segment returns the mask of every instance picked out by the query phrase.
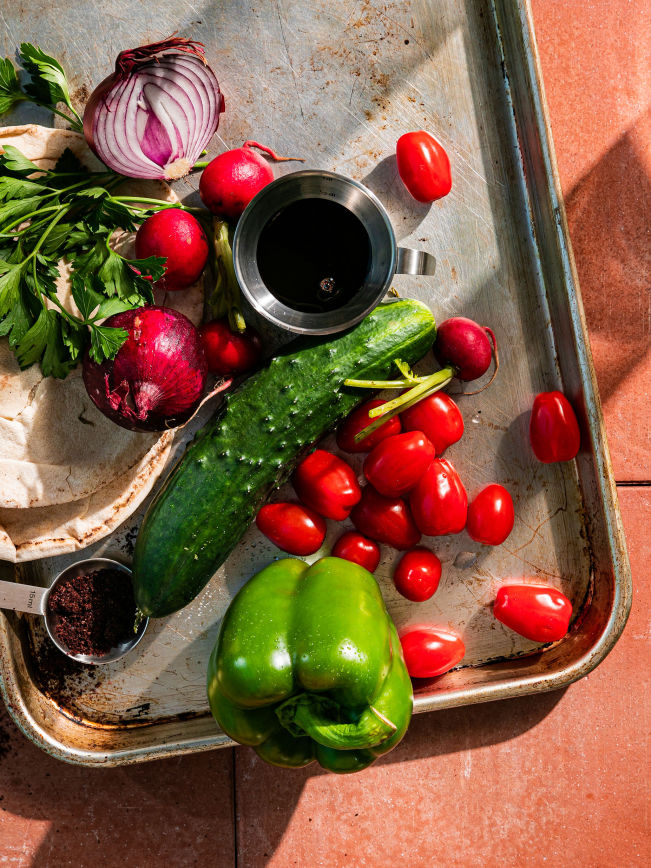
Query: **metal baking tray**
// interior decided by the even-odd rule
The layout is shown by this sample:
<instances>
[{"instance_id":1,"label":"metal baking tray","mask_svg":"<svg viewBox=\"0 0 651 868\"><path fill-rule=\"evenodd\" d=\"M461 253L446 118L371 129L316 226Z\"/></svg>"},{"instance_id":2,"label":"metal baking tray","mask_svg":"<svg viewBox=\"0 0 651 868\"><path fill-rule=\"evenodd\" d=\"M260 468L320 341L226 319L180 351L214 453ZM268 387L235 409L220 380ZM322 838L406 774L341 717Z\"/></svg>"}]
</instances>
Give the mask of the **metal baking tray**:
<instances>
[{"instance_id":1,"label":"metal baking tray","mask_svg":"<svg viewBox=\"0 0 651 868\"><path fill-rule=\"evenodd\" d=\"M501 347L501 373L489 391L459 399L466 425L465 438L448 451L471 493L488 482L500 481L513 493L517 515L515 529L503 547L480 547L464 534L430 541L445 565L441 587L429 602L413 605L397 595L391 583L392 560L387 553L376 573L396 625L429 621L449 625L463 634L468 651L461 668L416 686L416 712L556 689L584 676L606 656L624 627L631 600L630 574L581 303L550 136L529 7L519 0L450 0L373 3L287 0L268 4L203 4L163 0L157 4L156 31L139 0L124 0L109 21L99 0L84 4L83 22L74 3L49 13L30 0L5 30L3 52L10 55L19 41L29 39L62 58L79 93L104 77L119 49L161 37L176 29L203 42L226 95L227 109L217 138L231 147L251 137L287 153L305 156L305 166L337 171L363 181L380 197L390 213L399 243L428 250L437 258L436 277L395 277L396 290L428 302L439 320L462 313L494 327ZM49 647L39 625L24 616L0 616L0 671L5 702L22 731L53 756L82 765L116 765L229 745L208 712L204 686L206 665L225 608L238 587L279 552L252 527L205 591L186 609L151 625L136 653L109 667L74 667ZM501 578L533 577L560 587L573 601L575 618L569 636L545 650L507 630L492 617L490 604ZM400 133L421 127L434 131L452 157L453 192L429 208L414 202L402 188L395 165L395 143ZM536 392L561 387L577 408L582 428L582 450L576 462L545 466L534 459L527 440L528 412ZM128 560L141 515L136 515L113 535L85 552ZM45 584L78 554L30 563L16 570L16 579ZM88 46L87 33L102 35L96 47ZM328 543L341 531L332 527Z\"/></svg>"}]
</instances>

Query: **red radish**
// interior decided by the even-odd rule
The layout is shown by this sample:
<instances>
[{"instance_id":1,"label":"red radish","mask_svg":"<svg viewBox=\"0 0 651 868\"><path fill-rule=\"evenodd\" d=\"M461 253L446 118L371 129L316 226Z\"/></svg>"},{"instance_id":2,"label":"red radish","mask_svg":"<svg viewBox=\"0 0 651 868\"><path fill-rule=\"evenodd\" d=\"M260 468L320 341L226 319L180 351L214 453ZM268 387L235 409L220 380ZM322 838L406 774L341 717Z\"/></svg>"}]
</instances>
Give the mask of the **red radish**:
<instances>
[{"instance_id":1,"label":"red radish","mask_svg":"<svg viewBox=\"0 0 651 868\"><path fill-rule=\"evenodd\" d=\"M180 290L188 287L198 280L205 267L208 258L209 248L205 232L197 219L187 212L177 208L160 210L146 219L138 229L135 239L135 252L138 259L154 256L166 258L164 277L157 284L166 290Z\"/></svg>"},{"instance_id":2,"label":"red radish","mask_svg":"<svg viewBox=\"0 0 651 868\"><path fill-rule=\"evenodd\" d=\"M235 376L245 373L256 366L260 358L262 350L262 343L259 335L253 328L249 327L242 333L233 331L230 327L228 318L224 317L203 325L199 327L199 335L204 351L209 372L224 376L230 375Z\"/></svg>"},{"instance_id":3,"label":"red radish","mask_svg":"<svg viewBox=\"0 0 651 868\"><path fill-rule=\"evenodd\" d=\"M234 220L240 216L250 201L261 189L274 180L273 172L268 162L259 154L252 150L253 147L260 149L276 162L296 160L302 161L302 158L281 157L269 148L252 141L246 141L241 148L232 149L221 154L210 162L201 175L199 190L202 201L213 214Z\"/></svg>"},{"instance_id":4,"label":"red radish","mask_svg":"<svg viewBox=\"0 0 651 868\"><path fill-rule=\"evenodd\" d=\"M173 309L154 306L146 306L117 314L105 320L104 327L123 328L129 335L113 359L97 364L87 352L83 364L83 378L88 394L100 411L122 427L136 431L158 431L181 425L191 417L201 401L207 377L206 363L197 330L187 317Z\"/></svg>"},{"instance_id":5,"label":"red radish","mask_svg":"<svg viewBox=\"0 0 651 868\"><path fill-rule=\"evenodd\" d=\"M481 326L466 317L452 317L439 325L433 353L442 366L450 365L456 369L456 376L462 380L473 380L482 376L490 367L492 355L491 345L486 335L490 336L495 352L497 367L497 349L495 336L490 328Z\"/></svg>"}]
</instances>

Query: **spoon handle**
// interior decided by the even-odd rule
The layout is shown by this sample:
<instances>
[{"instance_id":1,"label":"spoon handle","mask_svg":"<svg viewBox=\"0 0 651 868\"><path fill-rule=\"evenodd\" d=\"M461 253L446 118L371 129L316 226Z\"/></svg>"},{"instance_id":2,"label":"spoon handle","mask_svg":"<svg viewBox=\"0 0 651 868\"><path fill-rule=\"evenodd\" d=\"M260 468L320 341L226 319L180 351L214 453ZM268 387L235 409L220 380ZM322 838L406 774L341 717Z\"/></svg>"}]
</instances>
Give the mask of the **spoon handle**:
<instances>
[{"instance_id":1,"label":"spoon handle","mask_svg":"<svg viewBox=\"0 0 651 868\"><path fill-rule=\"evenodd\" d=\"M48 588L33 586L7 581L0 581L0 608L23 612L43 615L45 611L45 605Z\"/></svg>"}]
</instances>

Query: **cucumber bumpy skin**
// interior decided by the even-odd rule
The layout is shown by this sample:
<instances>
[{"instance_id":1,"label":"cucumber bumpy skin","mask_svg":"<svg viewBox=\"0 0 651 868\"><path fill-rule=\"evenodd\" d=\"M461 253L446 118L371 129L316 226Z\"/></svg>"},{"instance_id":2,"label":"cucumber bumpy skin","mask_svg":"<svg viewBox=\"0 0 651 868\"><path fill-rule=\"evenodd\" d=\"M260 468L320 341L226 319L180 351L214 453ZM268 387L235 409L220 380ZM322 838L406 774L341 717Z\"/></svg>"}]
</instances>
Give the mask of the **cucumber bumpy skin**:
<instances>
[{"instance_id":1,"label":"cucumber bumpy skin","mask_svg":"<svg viewBox=\"0 0 651 868\"><path fill-rule=\"evenodd\" d=\"M380 305L352 330L328 339L297 341L226 397L216 415L195 437L148 509L136 541L133 568L136 603L145 616L162 617L187 605L203 588L230 553L272 491L288 478L302 454L369 395L365 390L344 389L343 382L347 377L388 379L395 358L414 364L431 348L436 334L434 317L426 306L415 300L403 299Z\"/></svg>"}]
</instances>

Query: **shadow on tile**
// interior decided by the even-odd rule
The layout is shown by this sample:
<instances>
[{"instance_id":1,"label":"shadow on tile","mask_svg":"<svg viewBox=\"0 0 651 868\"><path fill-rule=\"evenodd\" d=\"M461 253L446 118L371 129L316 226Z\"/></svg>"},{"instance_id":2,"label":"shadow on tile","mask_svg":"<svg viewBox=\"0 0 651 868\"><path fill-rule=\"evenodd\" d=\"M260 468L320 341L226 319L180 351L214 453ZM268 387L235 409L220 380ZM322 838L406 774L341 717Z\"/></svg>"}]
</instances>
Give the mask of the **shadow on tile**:
<instances>
[{"instance_id":1,"label":"shadow on tile","mask_svg":"<svg viewBox=\"0 0 651 868\"><path fill-rule=\"evenodd\" d=\"M650 117L648 113L636 122L576 185L566 198L567 213L602 400L606 404L622 381L632 376L649 351L648 298L651 259L648 224L644 218L651 200L651 181L641 158Z\"/></svg>"},{"instance_id":2,"label":"shadow on tile","mask_svg":"<svg viewBox=\"0 0 651 868\"><path fill-rule=\"evenodd\" d=\"M535 726L547 716L562 698L565 690L552 693L421 714L414 717L404 740L396 749L369 769L354 776L356 782L377 781L380 767L429 758L428 771L434 774L437 766L436 757L485 747L514 739ZM319 778L330 774L314 765L302 770L289 771L265 765L249 748L238 748L235 753L236 815L238 854L243 856L246 864L263 866L271 859L292 820L304 790L313 778ZM334 791L348 792L342 778L340 788L335 775L331 775Z\"/></svg>"},{"instance_id":3,"label":"shadow on tile","mask_svg":"<svg viewBox=\"0 0 651 868\"><path fill-rule=\"evenodd\" d=\"M46 755L22 736L0 704L0 864L5 858L12 864L34 868L69 865L95 865L107 868L136 868L155 864L176 866L209 865L213 868L231 868L235 863L233 808L232 749L110 769L91 769L65 764Z\"/></svg>"}]
</instances>

